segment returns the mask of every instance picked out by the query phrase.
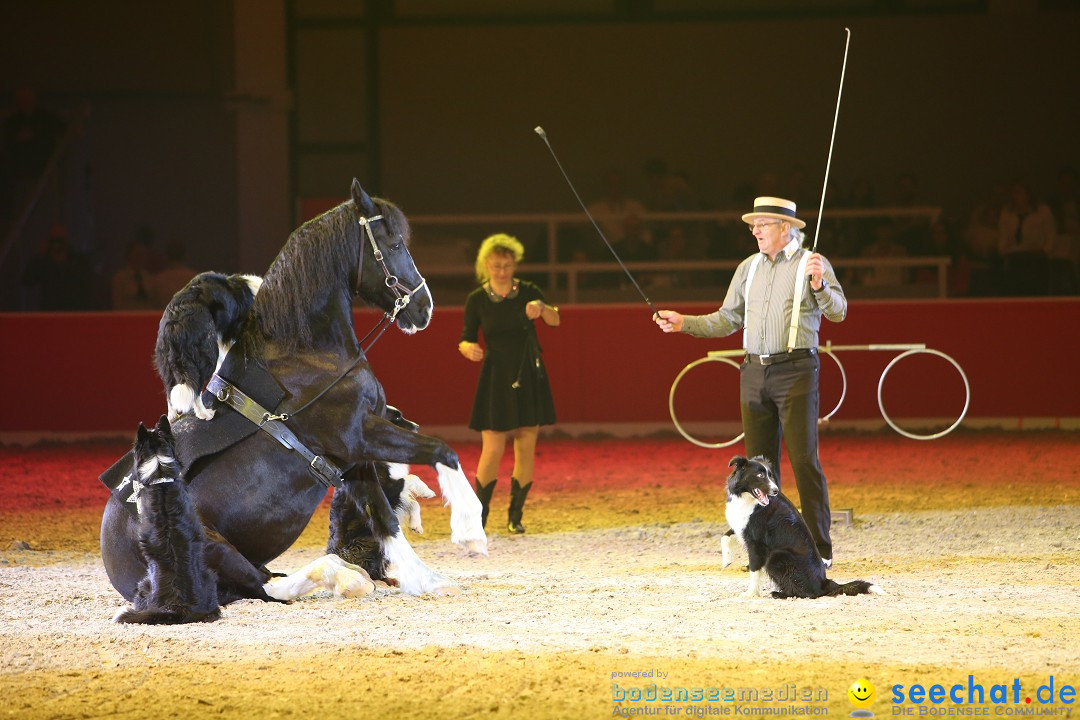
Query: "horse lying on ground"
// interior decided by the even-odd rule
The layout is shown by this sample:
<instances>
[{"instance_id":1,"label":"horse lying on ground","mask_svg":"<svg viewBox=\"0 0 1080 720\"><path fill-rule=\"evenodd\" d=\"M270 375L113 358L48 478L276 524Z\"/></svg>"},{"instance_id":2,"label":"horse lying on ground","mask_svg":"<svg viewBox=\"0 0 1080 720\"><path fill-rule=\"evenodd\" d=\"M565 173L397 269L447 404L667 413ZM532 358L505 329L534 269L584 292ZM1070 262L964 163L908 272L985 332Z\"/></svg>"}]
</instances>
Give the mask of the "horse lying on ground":
<instances>
[{"instance_id":1,"label":"horse lying on ground","mask_svg":"<svg viewBox=\"0 0 1080 720\"><path fill-rule=\"evenodd\" d=\"M203 395L218 412L210 423L187 414L172 424L184 481L207 538L207 565L217 573L219 589L233 575L257 574L264 584L274 576L265 567L295 542L331 486L335 485L330 534L334 545L351 550L346 560L412 594L438 591L454 584L425 565L408 544L380 478L377 463L427 464L435 469L442 494L451 508L451 540L477 553L486 553L486 538L480 522L480 504L462 470L456 453L442 441L396 424L387 409L384 392L362 350L353 326L352 296L384 309L387 319L406 332L416 332L429 324L434 300L408 252L409 226L403 213L389 201L370 198L354 180L351 199L296 229L271 265L236 341L214 378L222 382L219 399ZM139 544L141 521L118 488L132 475L132 461L125 457L101 477L113 492L105 508L101 532L102 558L112 585L130 601L149 569ZM250 422L242 411L253 406L264 410L262 417ZM330 576L341 559L320 559ZM202 435L195 425L216 430L212 438ZM349 521L334 520L335 505ZM236 405L241 395L251 403Z\"/></svg>"}]
</instances>

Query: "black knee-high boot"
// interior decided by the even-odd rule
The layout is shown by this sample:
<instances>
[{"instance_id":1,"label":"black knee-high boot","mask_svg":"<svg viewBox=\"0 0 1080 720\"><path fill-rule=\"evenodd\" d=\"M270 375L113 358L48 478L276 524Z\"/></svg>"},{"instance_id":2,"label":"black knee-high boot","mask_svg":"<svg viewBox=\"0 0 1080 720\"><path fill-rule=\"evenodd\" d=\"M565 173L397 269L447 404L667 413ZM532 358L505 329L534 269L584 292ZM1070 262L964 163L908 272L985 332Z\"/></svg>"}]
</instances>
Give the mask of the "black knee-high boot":
<instances>
[{"instance_id":1,"label":"black knee-high boot","mask_svg":"<svg viewBox=\"0 0 1080 720\"><path fill-rule=\"evenodd\" d=\"M482 505L482 527L486 527L486 522L489 514L491 498L498 480L494 480L486 486L482 485L479 480L474 478L476 487L476 494Z\"/></svg>"},{"instance_id":2,"label":"black knee-high boot","mask_svg":"<svg viewBox=\"0 0 1080 720\"><path fill-rule=\"evenodd\" d=\"M525 501L528 493L531 488L531 482L527 485L521 486L516 478L512 478L511 498L508 515L508 531L514 534L521 534L525 533L525 529L521 523Z\"/></svg>"}]
</instances>

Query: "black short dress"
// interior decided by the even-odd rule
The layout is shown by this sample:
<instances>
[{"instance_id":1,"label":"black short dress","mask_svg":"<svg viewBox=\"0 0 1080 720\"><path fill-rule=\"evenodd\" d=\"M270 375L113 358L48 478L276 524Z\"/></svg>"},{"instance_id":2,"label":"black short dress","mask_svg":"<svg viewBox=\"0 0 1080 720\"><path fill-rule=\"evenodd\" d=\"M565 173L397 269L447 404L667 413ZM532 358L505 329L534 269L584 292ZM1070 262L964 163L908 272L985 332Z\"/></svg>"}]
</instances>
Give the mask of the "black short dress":
<instances>
[{"instance_id":1,"label":"black short dress","mask_svg":"<svg viewBox=\"0 0 1080 720\"><path fill-rule=\"evenodd\" d=\"M552 395L534 325L526 316L525 307L528 302L545 299L542 291L531 282L514 279L517 293L504 298L490 295L485 285L476 289L467 297L461 341L477 343L479 333L483 335L485 352L469 424L472 430L510 431L517 428L553 424L556 420Z\"/></svg>"}]
</instances>

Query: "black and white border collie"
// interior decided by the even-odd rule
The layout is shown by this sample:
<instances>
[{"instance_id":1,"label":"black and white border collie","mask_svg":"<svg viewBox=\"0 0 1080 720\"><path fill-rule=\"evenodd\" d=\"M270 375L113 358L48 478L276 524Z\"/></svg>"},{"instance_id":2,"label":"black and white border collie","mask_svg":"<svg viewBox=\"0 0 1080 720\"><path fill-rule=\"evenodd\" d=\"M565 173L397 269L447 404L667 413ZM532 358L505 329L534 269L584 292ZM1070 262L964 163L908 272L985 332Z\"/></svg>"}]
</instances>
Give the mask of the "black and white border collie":
<instances>
[{"instance_id":1,"label":"black and white border collie","mask_svg":"<svg viewBox=\"0 0 1080 720\"><path fill-rule=\"evenodd\" d=\"M146 576L138 583L132 607L123 608L113 619L119 623L171 624L215 620L220 616L216 574L207 566L205 555L207 540L185 487L174 452L174 442L169 421L163 415L154 429L149 430L140 422L134 447L135 498L139 512L139 546L147 566Z\"/></svg>"},{"instance_id":2,"label":"black and white border collie","mask_svg":"<svg viewBox=\"0 0 1080 720\"><path fill-rule=\"evenodd\" d=\"M743 597L761 596L763 568L776 588L772 593L773 598L815 598L825 596L870 594L885 594L879 586L862 580L839 584L826 577L825 566L804 520L789 499L779 492L770 463L762 455L751 459L736 455L729 464L733 469L727 480L726 518L732 530L746 548L749 558L750 580Z\"/></svg>"},{"instance_id":3,"label":"black and white border collie","mask_svg":"<svg viewBox=\"0 0 1080 720\"><path fill-rule=\"evenodd\" d=\"M202 391L239 335L262 282L259 276L205 272L196 276L172 298L161 317L155 349L155 366L163 382L168 400L168 417L172 420L192 410L199 419L210 420L216 412L202 403Z\"/></svg>"}]
</instances>

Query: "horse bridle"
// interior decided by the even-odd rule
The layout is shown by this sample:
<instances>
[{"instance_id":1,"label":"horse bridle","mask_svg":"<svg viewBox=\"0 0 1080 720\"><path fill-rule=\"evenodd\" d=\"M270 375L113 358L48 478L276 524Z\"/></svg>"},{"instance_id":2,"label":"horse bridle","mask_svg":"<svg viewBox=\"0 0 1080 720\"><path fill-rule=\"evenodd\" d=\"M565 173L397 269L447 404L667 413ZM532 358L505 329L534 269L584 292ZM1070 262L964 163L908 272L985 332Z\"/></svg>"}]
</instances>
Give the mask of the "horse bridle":
<instances>
[{"instance_id":1,"label":"horse bridle","mask_svg":"<svg viewBox=\"0 0 1080 720\"><path fill-rule=\"evenodd\" d=\"M383 215L368 217L361 215L358 208L354 208L358 224L364 229L373 251L374 257L384 271L386 286L392 290L396 296L393 311L384 313L382 318L376 324L360 341L361 353L344 371L312 398L291 413L273 414L260 408L258 413L249 418L262 428L275 421L287 421L311 405L322 397L364 360L367 354L389 326L393 324L397 316L409 303L413 295L425 287L426 279L421 276L421 283L411 290L400 281L389 269L371 230L371 224L379 220L386 221ZM363 238L360 242L358 267L354 291L354 295L359 293L362 277L364 257ZM226 401L230 396L228 392L222 394L214 391L220 401ZM366 348L362 346L377 329L379 332ZM288 447L291 441L283 439L276 434L271 433ZM306 452L302 444L296 441L296 446ZM311 467L321 476L313 461ZM233 387L231 391L238 394L239 390ZM213 381L219 377L215 373Z\"/></svg>"},{"instance_id":2,"label":"horse bridle","mask_svg":"<svg viewBox=\"0 0 1080 720\"><path fill-rule=\"evenodd\" d=\"M384 256L375 239L371 227L372 223L381 220L387 222L382 214L370 217L362 216L357 207L355 211L358 224L364 231L371 246L374 259L378 262L384 273L386 286L396 295L393 312L385 315L389 323L393 323L400 311L408 305L414 295L426 286L426 279L421 276L421 283L411 290L401 283L398 277L391 272L386 263ZM361 285L364 257L363 248L361 245L356 281L353 292L358 295Z\"/></svg>"}]
</instances>

